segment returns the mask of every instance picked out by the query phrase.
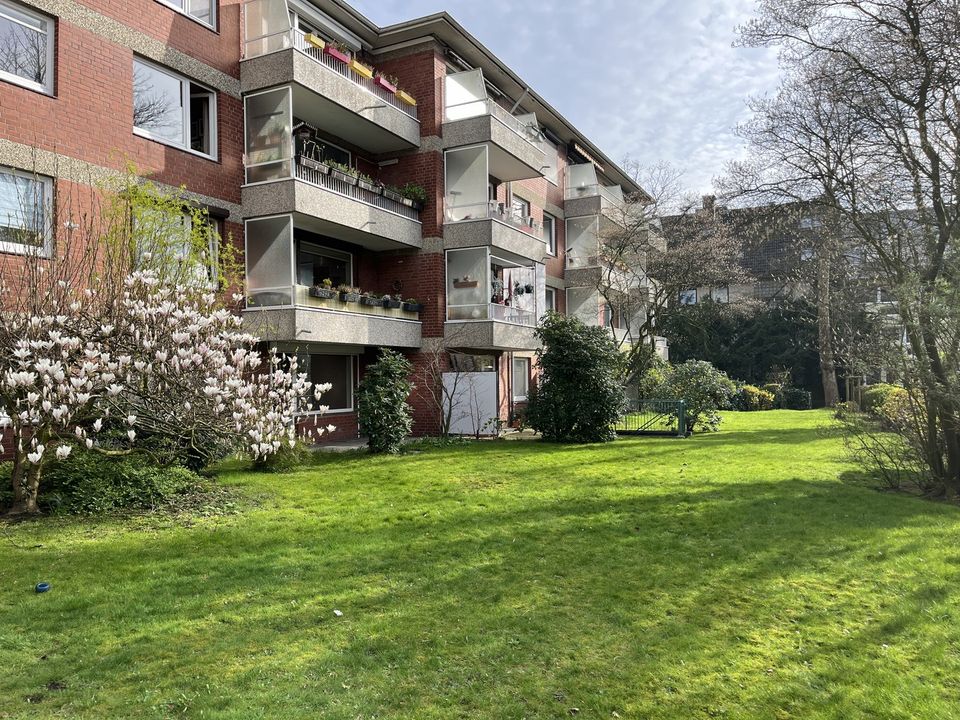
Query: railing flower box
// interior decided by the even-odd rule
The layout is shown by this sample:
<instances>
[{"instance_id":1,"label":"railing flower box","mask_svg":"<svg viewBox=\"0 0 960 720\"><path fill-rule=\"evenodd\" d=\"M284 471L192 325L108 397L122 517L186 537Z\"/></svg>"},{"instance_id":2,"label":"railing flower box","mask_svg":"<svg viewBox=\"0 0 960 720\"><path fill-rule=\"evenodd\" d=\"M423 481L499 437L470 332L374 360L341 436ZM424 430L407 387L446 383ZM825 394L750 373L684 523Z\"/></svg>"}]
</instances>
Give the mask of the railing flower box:
<instances>
[{"instance_id":1,"label":"railing flower box","mask_svg":"<svg viewBox=\"0 0 960 720\"><path fill-rule=\"evenodd\" d=\"M340 291L340 298L342 302L349 303L356 303L360 301L361 296L359 292L353 291Z\"/></svg>"},{"instance_id":2,"label":"railing flower box","mask_svg":"<svg viewBox=\"0 0 960 720\"><path fill-rule=\"evenodd\" d=\"M384 308L393 309L397 309L401 308L402 302L401 300L389 296L385 296L382 301Z\"/></svg>"},{"instance_id":3,"label":"railing flower box","mask_svg":"<svg viewBox=\"0 0 960 720\"><path fill-rule=\"evenodd\" d=\"M337 299L340 294L336 289L320 286L314 286L309 289L309 295L313 297L324 299L331 299L329 300Z\"/></svg>"},{"instance_id":4,"label":"railing flower box","mask_svg":"<svg viewBox=\"0 0 960 720\"><path fill-rule=\"evenodd\" d=\"M404 204L404 197L397 192L388 188L384 188L382 192L383 196L397 203Z\"/></svg>"},{"instance_id":5,"label":"railing flower box","mask_svg":"<svg viewBox=\"0 0 960 720\"><path fill-rule=\"evenodd\" d=\"M396 84L392 82L384 74L377 74L374 79L375 84L390 93L396 94L397 90Z\"/></svg>"},{"instance_id":6,"label":"railing flower box","mask_svg":"<svg viewBox=\"0 0 960 720\"><path fill-rule=\"evenodd\" d=\"M358 179L356 176L336 169L331 169L331 173L334 178L349 186L353 186L357 185Z\"/></svg>"},{"instance_id":7,"label":"railing flower box","mask_svg":"<svg viewBox=\"0 0 960 720\"><path fill-rule=\"evenodd\" d=\"M350 66L353 71L365 78L369 79L373 79L374 75L374 69L355 59L350 60Z\"/></svg>"},{"instance_id":8,"label":"railing flower box","mask_svg":"<svg viewBox=\"0 0 960 720\"><path fill-rule=\"evenodd\" d=\"M382 306L382 299L378 297L371 295L361 295L360 300L360 304L368 306Z\"/></svg>"},{"instance_id":9,"label":"railing flower box","mask_svg":"<svg viewBox=\"0 0 960 720\"><path fill-rule=\"evenodd\" d=\"M358 179L357 184L360 188L372 193L379 194L380 192L380 186L362 179Z\"/></svg>"},{"instance_id":10,"label":"railing flower box","mask_svg":"<svg viewBox=\"0 0 960 720\"><path fill-rule=\"evenodd\" d=\"M331 44L325 44L323 51L326 54L348 65L351 63L351 58L349 52L340 49Z\"/></svg>"},{"instance_id":11,"label":"railing flower box","mask_svg":"<svg viewBox=\"0 0 960 720\"><path fill-rule=\"evenodd\" d=\"M400 89L398 89L395 94L397 98L407 105L412 106L416 106L418 101L414 98L405 91Z\"/></svg>"},{"instance_id":12,"label":"railing flower box","mask_svg":"<svg viewBox=\"0 0 960 720\"><path fill-rule=\"evenodd\" d=\"M308 33L304 35L304 40L310 45L321 50L322 50L326 47L326 43L323 39L316 35L312 33Z\"/></svg>"},{"instance_id":13,"label":"railing flower box","mask_svg":"<svg viewBox=\"0 0 960 720\"><path fill-rule=\"evenodd\" d=\"M408 312L412 312L417 313L421 312L423 308L422 304L414 300L407 300L402 303L402 310Z\"/></svg>"},{"instance_id":14,"label":"railing flower box","mask_svg":"<svg viewBox=\"0 0 960 720\"><path fill-rule=\"evenodd\" d=\"M298 159L298 162L305 167L306 167L326 175L330 174L331 169L327 164L301 155Z\"/></svg>"}]
</instances>

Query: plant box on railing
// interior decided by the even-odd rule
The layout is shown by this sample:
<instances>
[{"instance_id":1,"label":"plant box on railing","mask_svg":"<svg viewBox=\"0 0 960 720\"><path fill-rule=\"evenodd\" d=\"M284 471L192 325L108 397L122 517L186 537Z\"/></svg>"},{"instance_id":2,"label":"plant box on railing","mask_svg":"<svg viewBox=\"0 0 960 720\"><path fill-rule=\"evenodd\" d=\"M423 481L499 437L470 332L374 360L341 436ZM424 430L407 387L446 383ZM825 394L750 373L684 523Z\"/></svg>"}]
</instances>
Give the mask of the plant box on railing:
<instances>
[{"instance_id":1,"label":"plant box on railing","mask_svg":"<svg viewBox=\"0 0 960 720\"><path fill-rule=\"evenodd\" d=\"M340 298L342 302L353 303L357 303L360 299L360 293L352 292L340 291Z\"/></svg>"},{"instance_id":2,"label":"plant box on railing","mask_svg":"<svg viewBox=\"0 0 960 720\"><path fill-rule=\"evenodd\" d=\"M396 94L397 90L396 86L390 82L382 75L376 75L374 79L374 83L383 89L392 94Z\"/></svg>"},{"instance_id":3,"label":"plant box on railing","mask_svg":"<svg viewBox=\"0 0 960 720\"><path fill-rule=\"evenodd\" d=\"M404 103L410 106L417 106L417 100L403 90L397 90L395 94L398 99L399 99Z\"/></svg>"},{"instance_id":4,"label":"plant box on railing","mask_svg":"<svg viewBox=\"0 0 960 720\"><path fill-rule=\"evenodd\" d=\"M359 187L372 193L379 194L379 186L361 179L358 179L357 184Z\"/></svg>"},{"instance_id":5,"label":"plant box on railing","mask_svg":"<svg viewBox=\"0 0 960 720\"><path fill-rule=\"evenodd\" d=\"M359 179L355 176L335 169L331 169L331 175L336 179L351 186L355 186Z\"/></svg>"},{"instance_id":6,"label":"plant box on railing","mask_svg":"<svg viewBox=\"0 0 960 720\"><path fill-rule=\"evenodd\" d=\"M349 52L345 52L338 49L332 45L328 44L324 46L324 53L344 63L350 65L351 59Z\"/></svg>"},{"instance_id":7,"label":"plant box on railing","mask_svg":"<svg viewBox=\"0 0 960 720\"><path fill-rule=\"evenodd\" d=\"M421 303L415 302L406 302L406 301L402 303L402 310L407 312L411 312L418 313L422 310L423 306Z\"/></svg>"},{"instance_id":8,"label":"plant box on railing","mask_svg":"<svg viewBox=\"0 0 960 720\"><path fill-rule=\"evenodd\" d=\"M328 288L320 286L314 286L309 289L309 295L312 297L324 299L337 299L340 293L336 290L332 288Z\"/></svg>"},{"instance_id":9,"label":"plant box on railing","mask_svg":"<svg viewBox=\"0 0 960 720\"><path fill-rule=\"evenodd\" d=\"M402 204L404 199L402 195L394 191L384 187L383 192L383 196L397 203Z\"/></svg>"},{"instance_id":10,"label":"plant box on railing","mask_svg":"<svg viewBox=\"0 0 960 720\"><path fill-rule=\"evenodd\" d=\"M308 33L304 36L304 40L310 45L321 50L322 50L326 47L326 43L323 39L316 35L312 33Z\"/></svg>"},{"instance_id":11,"label":"plant box on railing","mask_svg":"<svg viewBox=\"0 0 960 720\"><path fill-rule=\"evenodd\" d=\"M301 166L317 171L323 174L330 174L331 168L324 163L301 155L298 160Z\"/></svg>"},{"instance_id":12,"label":"plant box on railing","mask_svg":"<svg viewBox=\"0 0 960 720\"><path fill-rule=\"evenodd\" d=\"M360 296L360 304L368 306L382 306L382 302L381 298L365 295Z\"/></svg>"},{"instance_id":13,"label":"plant box on railing","mask_svg":"<svg viewBox=\"0 0 960 720\"><path fill-rule=\"evenodd\" d=\"M400 300L392 298L386 297L382 300L383 308L395 309L399 309L403 303Z\"/></svg>"},{"instance_id":14,"label":"plant box on railing","mask_svg":"<svg viewBox=\"0 0 960 720\"><path fill-rule=\"evenodd\" d=\"M374 76L374 69L355 59L350 61L350 68L358 74L368 79L372 79Z\"/></svg>"}]
</instances>

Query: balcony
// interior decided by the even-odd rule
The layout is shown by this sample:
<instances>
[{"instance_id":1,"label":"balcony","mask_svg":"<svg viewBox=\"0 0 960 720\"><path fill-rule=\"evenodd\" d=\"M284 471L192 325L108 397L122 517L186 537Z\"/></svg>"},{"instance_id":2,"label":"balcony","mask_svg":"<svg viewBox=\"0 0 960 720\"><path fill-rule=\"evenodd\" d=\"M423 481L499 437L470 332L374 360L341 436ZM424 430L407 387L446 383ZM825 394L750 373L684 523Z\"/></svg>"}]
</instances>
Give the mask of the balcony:
<instances>
[{"instance_id":1,"label":"balcony","mask_svg":"<svg viewBox=\"0 0 960 720\"><path fill-rule=\"evenodd\" d=\"M512 115L487 96L481 70L446 75L445 80L445 101L442 131L444 149L478 145L485 145L488 149L488 173L505 182L540 177L546 165L539 127L535 114L531 113L519 116Z\"/></svg>"},{"instance_id":2,"label":"balcony","mask_svg":"<svg viewBox=\"0 0 960 720\"><path fill-rule=\"evenodd\" d=\"M298 117L372 153L386 153L420 147L420 127L415 107L404 102L397 93L390 92L373 79L357 72L349 63L335 57L324 48L322 41L291 28L285 2L281 0L252 0L245 5L245 29L244 58L240 66L241 93L247 94L283 85L291 87L293 106Z\"/></svg>"},{"instance_id":3,"label":"balcony","mask_svg":"<svg viewBox=\"0 0 960 720\"><path fill-rule=\"evenodd\" d=\"M419 211L383 194L383 189L373 186L369 190L356 179L331 170L329 166L305 157L297 157L293 164L294 174L292 178L246 185L242 189L243 214L249 218L292 213L297 225L322 235L332 236L375 251L403 248L420 248L423 244Z\"/></svg>"},{"instance_id":4,"label":"balcony","mask_svg":"<svg viewBox=\"0 0 960 720\"><path fill-rule=\"evenodd\" d=\"M534 262L541 262L545 256L547 248L541 225L532 218L519 216L503 203L492 201L469 206L446 205L443 233L445 247L449 249L485 246Z\"/></svg>"},{"instance_id":5,"label":"balcony","mask_svg":"<svg viewBox=\"0 0 960 720\"><path fill-rule=\"evenodd\" d=\"M289 342L293 341L361 346L383 346L403 348L418 348L421 344L421 325L418 312L364 305L359 302L343 302L338 299L324 299L310 296L310 288L297 284L293 289L294 303L289 303L289 289L271 290L250 290L248 307L243 313L244 330L270 342Z\"/></svg>"},{"instance_id":6,"label":"balcony","mask_svg":"<svg viewBox=\"0 0 960 720\"><path fill-rule=\"evenodd\" d=\"M618 216L625 212L626 208L623 192L621 186L606 186L599 182L596 173L596 167L591 163L568 166L564 191L564 209L566 218L593 215L601 215L621 225L623 221Z\"/></svg>"}]
</instances>

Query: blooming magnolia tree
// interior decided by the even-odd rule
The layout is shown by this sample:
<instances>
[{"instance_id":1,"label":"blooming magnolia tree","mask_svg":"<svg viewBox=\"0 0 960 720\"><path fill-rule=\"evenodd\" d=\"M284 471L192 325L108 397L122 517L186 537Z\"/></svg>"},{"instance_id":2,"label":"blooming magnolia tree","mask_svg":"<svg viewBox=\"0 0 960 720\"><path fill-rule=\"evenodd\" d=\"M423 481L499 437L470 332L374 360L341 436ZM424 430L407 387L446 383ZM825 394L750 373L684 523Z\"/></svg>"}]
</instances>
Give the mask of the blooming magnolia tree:
<instances>
[{"instance_id":1,"label":"blooming magnolia tree","mask_svg":"<svg viewBox=\"0 0 960 720\"><path fill-rule=\"evenodd\" d=\"M5 307L0 316L0 402L7 413L13 463L14 513L35 513L44 466L68 456L75 449L120 453L135 448L140 436L155 436L171 442L201 464L223 450L239 451L260 459L298 441L297 417L311 411L315 422L300 435L316 437L323 432L316 420L327 408L313 404L330 385L313 386L297 367L296 358L258 350L257 338L241 331L241 318L221 303L209 277L196 269L208 267L204 254L182 253L182 238L177 238L177 263L171 266L169 254L142 251L132 255L118 250L110 213L100 217L101 234L89 234L81 256L46 257L28 251L15 268L1 267ZM100 441L107 427L125 429L124 447L116 447L115 432L107 448ZM182 215L181 202L158 196L159 211ZM129 208L129 192L122 202Z\"/></svg>"}]
</instances>

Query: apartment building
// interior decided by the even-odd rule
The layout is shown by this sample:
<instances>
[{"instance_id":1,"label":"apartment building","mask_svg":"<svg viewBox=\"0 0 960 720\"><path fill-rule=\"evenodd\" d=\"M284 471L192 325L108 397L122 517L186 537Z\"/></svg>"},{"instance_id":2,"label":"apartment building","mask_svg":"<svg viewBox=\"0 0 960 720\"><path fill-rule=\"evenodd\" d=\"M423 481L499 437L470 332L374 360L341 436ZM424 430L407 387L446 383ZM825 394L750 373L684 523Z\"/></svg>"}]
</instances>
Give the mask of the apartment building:
<instances>
[{"instance_id":1,"label":"apartment building","mask_svg":"<svg viewBox=\"0 0 960 720\"><path fill-rule=\"evenodd\" d=\"M32 221L12 200L28 194L42 206L68 202L79 211L94 200L93 182L122 173L129 161L159 184L185 188L186 199L208 209L219 231L244 251L247 290L246 325L279 348L299 355L314 381L334 384L326 399L339 438L357 435L353 389L381 346L402 350L414 363L416 433L436 433L440 414L425 387L454 375L467 375L473 415L510 420L534 381L535 324L547 310L569 311L597 325L625 322L608 312L585 271L598 262L602 225L617 215L606 211L643 190L517 75L445 13L380 28L339 0L249 0L244 3L209 0L0 0L0 231ZM45 230L50 247L67 241L63 226Z\"/></svg>"}]
</instances>

